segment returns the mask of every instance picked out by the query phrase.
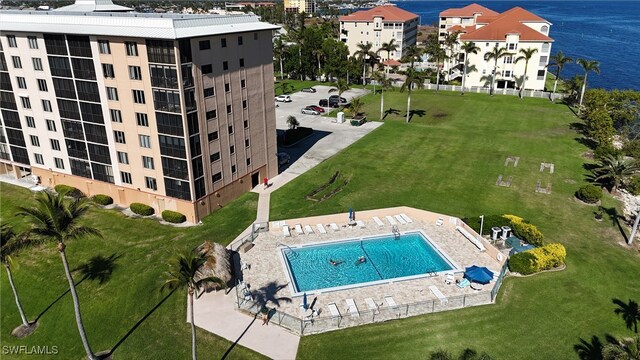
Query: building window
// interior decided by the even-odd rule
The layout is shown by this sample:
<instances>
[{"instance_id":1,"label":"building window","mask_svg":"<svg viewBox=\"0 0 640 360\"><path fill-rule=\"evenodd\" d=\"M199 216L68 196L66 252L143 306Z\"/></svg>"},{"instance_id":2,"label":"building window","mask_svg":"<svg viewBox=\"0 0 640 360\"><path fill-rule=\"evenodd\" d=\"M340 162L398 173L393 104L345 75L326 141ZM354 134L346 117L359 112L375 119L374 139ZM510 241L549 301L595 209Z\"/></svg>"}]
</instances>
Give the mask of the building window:
<instances>
[{"instance_id":1,"label":"building window","mask_svg":"<svg viewBox=\"0 0 640 360\"><path fill-rule=\"evenodd\" d=\"M126 172L121 172L121 179L122 183L128 184L132 184L132 178L130 173Z\"/></svg>"},{"instance_id":2,"label":"building window","mask_svg":"<svg viewBox=\"0 0 640 360\"><path fill-rule=\"evenodd\" d=\"M27 97L20 97L21 99L22 107L26 109L31 109L30 99Z\"/></svg>"},{"instance_id":3,"label":"building window","mask_svg":"<svg viewBox=\"0 0 640 360\"><path fill-rule=\"evenodd\" d=\"M210 41L208 40L201 40L203 41L199 41L199 49L202 50L206 50L210 49Z\"/></svg>"},{"instance_id":4,"label":"building window","mask_svg":"<svg viewBox=\"0 0 640 360\"><path fill-rule=\"evenodd\" d=\"M26 116L25 119L26 119L27 127L34 128L36 127L34 118L31 116Z\"/></svg>"},{"instance_id":5,"label":"building window","mask_svg":"<svg viewBox=\"0 0 640 360\"><path fill-rule=\"evenodd\" d=\"M212 65L210 64L205 64L207 65L202 65L201 70L203 75L204 74L211 74L212 72Z\"/></svg>"},{"instance_id":6,"label":"building window","mask_svg":"<svg viewBox=\"0 0 640 360\"><path fill-rule=\"evenodd\" d=\"M107 95L108 100L117 101L119 100L117 89L113 87L106 87Z\"/></svg>"},{"instance_id":7,"label":"building window","mask_svg":"<svg viewBox=\"0 0 640 360\"><path fill-rule=\"evenodd\" d=\"M60 151L61 150L59 141L55 139L50 139L50 143L52 150Z\"/></svg>"},{"instance_id":8,"label":"building window","mask_svg":"<svg viewBox=\"0 0 640 360\"><path fill-rule=\"evenodd\" d=\"M246 81L245 79L241 79L241 88L246 88Z\"/></svg>"},{"instance_id":9,"label":"building window","mask_svg":"<svg viewBox=\"0 0 640 360\"><path fill-rule=\"evenodd\" d=\"M513 57L511 56L508 56L504 57L504 62L505 64L509 64L513 63Z\"/></svg>"},{"instance_id":10,"label":"building window","mask_svg":"<svg viewBox=\"0 0 640 360\"><path fill-rule=\"evenodd\" d=\"M231 125L229 126L228 127L228 132L229 134L233 134L233 126Z\"/></svg>"},{"instance_id":11,"label":"building window","mask_svg":"<svg viewBox=\"0 0 640 360\"><path fill-rule=\"evenodd\" d=\"M38 49L38 47L37 38L34 36L28 36L29 48L32 49Z\"/></svg>"},{"instance_id":12,"label":"building window","mask_svg":"<svg viewBox=\"0 0 640 360\"><path fill-rule=\"evenodd\" d=\"M230 154L234 154L235 152L235 146L233 145L231 145L229 149L230 149Z\"/></svg>"},{"instance_id":13,"label":"building window","mask_svg":"<svg viewBox=\"0 0 640 360\"><path fill-rule=\"evenodd\" d=\"M118 123L122 123L122 118L121 111L119 110L114 109L110 109L110 113L111 121L114 122Z\"/></svg>"},{"instance_id":14,"label":"building window","mask_svg":"<svg viewBox=\"0 0 640 360\"><path fill-rule=\"evenodd\" d=\"M117 154L118 162L122 164L129 164L128 154L125 152L123 152L117 151Z\"/></svg>"},{"instance_id":15,"label":"building window","mask_svg":"<svg viewBox=\"0 0 640 360\"><path fill-rule=\"evenodd\" d=\"M215 92L213 87L208 87L210 88L205 88L203 92L204 92L204 96L205 98L210 97L215 95Z\"/></svg>"},{"instance_id":16,"label":"building window","mask_svg":"<svg viewBox=\"0 0 640 360\"><path fill-rule=\"evenodd\" d=\"M145 182L146 188L154 190L157 190L157 183L155 178L149 177L145 177Z\"/></svg>"},{"instance_id":17,"label":"building window","mask_svg":"<svg viewBox=\"0 0 640 360\"><path fill-rule=\"evenodd\" d=\"M17 75L16 80L17 78L18 88L23 89L27 89L26 79L24 77L18 76Z\"/></svg>"},{"instance_id":18,"label":"building window","mask_svg":"<svg viewBox=\"0 0 640 360\"><path fill-rule=\"evenodd\" d=\"M218 152L215 153L210 155L210 162L212 163L217 161L220 160L220 153Z\"/></svg>"},{"instance_id":19,"label":"building window","mask_svg":"<svg viewBox=\"0 0 640 360\"><path fill-rule=\"evenodd\" d=\"M228 61L223 61L223 70L228 70Z\"/></svg>"},{"instance_id":20,"label":"building window","mask_svg":"<svg viewBox=\"0 0 640 360\"><path fill-rule=\"evenodd\" d=\"M142 90L132 90L133 97L134 103L141 104L145 104L145 100L144 91Z\"/></svg>"},{"instance_id":21,"label":"building window","mask_svg":"<svg viewBox=\"0 0 640 360\"><path fill-rule=\"evenodd\" d=\"M240 67L244 67L245 66L244 59L245 58L240 58L239 61L239 65Z\"/></svg>"},{"instance_id":22,"label":"building window","mask_svg":"<svg viewBox=\"0 0 640 360\"><path fill-rule=\"evenodd\" d=\"M509 70L505 70L504 73L504 77L511 77L511 71Z\"/></svg>"},{"instance_id":23,"label":"building window","mask_svg":"<svg viewBox=\"0 0 640 360\"><path fill-rule=\"evenodd\" d=\"M125 136L124 132L120 131L114 131L114 138L116 143L126 144Z\"/></svg>"},{"instance_id":24,"label":"building window","mask_svg":"<svg viewBox=\"0 0 640 360\"><path fill-rule=\"evenodd\" d=\"M250 145L250 141L249 139L245 139L245 147L249 147Z\"/></svg>"},{"instance_id":25,"label":"building window","mask_svg":"<svg viewBox=\"0 0 640 360\"><path fill-rule=\"evenodd\" d=\"M35 161L37 164L44 165L44 161L42 155L37 153L34 153Z\"/></svg>"},{"instance_id":26,"label":"building window","mask_svg":"<svg viewBox=\"0 0 640 360\"><path fill-rule=\"evenodd\" d=\"M43 67L41 58L32 58L32 62L33 64L34 70L39 71L43 71Z\"/></svg>"},{"instance_id":27,"label":"building window","mask_svg":"<svg viewBox=\"0 0 640 360\"><path fill-rule=\"evenodd\" d=\"M38 147L40 146L39 139L38 137L34 135L30 135L30 139L31 145L36 146L34 147Z\"/></svg>"},{"instance_id":28,"label":"building window","mask_svg":"<svg viewBox=\"0 0 640 360\"><path fill-rule=\"evenodd\" d=\"M64 163L62 159L60 158L54 158L54 160L56 168L60 169L64 169Z\"/></svg>"},{"instance_id":29,"label":"building window","mask_svg":"<svg viewBox=\"0 0 640 360\"><path fill-rule=\"evenodd\" d=\"M46 122L48 132L49 131L56 132L56 126L54 120L47 119Z\"/></svg>"},{"instance_id":30,"label":"building window","mask_svg":"<svg viewBox=\"0 0 640 360\"><path fill-rule=\"evenodd\" d=\"M243 38L242 36L238 36L238 45L243 45Z\"/></svg>"},{"instance_id":31,"label":"building window","mask_svg":"<svg viewBox=\"0 0 640 360\"><path fill-rule=\"evenodd\" d=\"M133 42L125 42L127 56L138 56L138 52L137 43Z\"/></svg>"},{"instance_id":32,"label":"building window","mask_svg":"<svg viewBox=\"0 0 640 360\"><path fill-rule=\"evenodd\" d=\"M249 166L251 165L251 160L252 159L248 158L246 160L246 165Z\"/></svg>"},{"instance_id":33,"label":"building window","mask_svg":"<svg viewBox=\"0 0 640 360\"><path fill-rule=\"evenodd\" d=\"M148 121L148 115L145 113L136 113L136 117L137 125L140 126L148 127L149 126Z\"/></svg>"},{"instance_id":34,"label":"building window","mask_svg":"<svg viewBox=\"0 0 640 360\"><path fill-rule=\"evenodd\" d=\"M221 47L223 48L227 47L227 45L226 38L221 38Z\"/></svg>"},{"instance_id":35,"label":"building window","mask_svg":"<svg viewBox=\"0 0 640 360\"><path fill-rule=\"evenodd\" d=\"M549 28L548 26L544 25L541 28L541 32L546 35L547 35Z\"/></svg>"},{"instance_id":36,"label":"building window","mask_svg":"<svg viewBox=\"0 0 640 360\"><path fill-rule=\"evenodd\" d=\"M232 112L232 107L231 105L227 105L227 114L231 114Z\"/></svg>"},{"instance_id":37,"label":"building window","mask_svg":"<svg viewBox=\"0 0 640 360\"><path fill-rule=\"evenodd\" d=\"M222 173L220 172L217 173L212 176L212 179L213 183L217 182L221 180L222 180Z\"/></svg>"},{"instance_id":38,"label":"building window","mask_svg":"<svg viewBox=\"0 0 640 360\"><path fill-rule=\"evenodd\" d=\"M17 46L16 38L15 35L7 35L7 39L9 46L9 47L14 48L18 47Z\"/></svg>"},{"instance_id":39,"label":"building window","mask_svg":"<svg viewBox=\"0 0 640 360\"><path fill-rule=\"evenodd\" d=\"M110 48L109 41L105 40L98 40L99 53L102 54L111 54Z\"/></svg>"},{"instance_id":40,"label":"building window","mask_svg":"<svg viewBox=\"0 0 640 360\"><path fill-rule=\"evenodd\" d=\"M247 109L247 100L242 100L242 105L243 109Z\"/></svg>"},{"instance_id":41,"label":"building window","mask_svg":"<svg viewBox=\"0 0 640 360\"><path fill-rule=\"evenodd\" d=\"M102 64L103 73L105 78L113 78L115 77L114 68L112 64Z\"/></svg>"},{"instance_id":42,"label":"building window","mask_svg":"<svg viewBox=\"0 0 640 360\"><path fill-rule=\"evenodd\" d=\"M133 80L142 80L141 68L138 66L129 66L129 71L130 79Z\"/></svg>"},{"instance_id":43,"label":"building window","mask_svg":"<svg viewBox=\"0 0 640 360\"><path fill-rule=\"evenodd\" d=\"M206 111L206 119L208 120L212 119L217 118L217 110Z\"/></svg>"},{"instance_id":44,"label":"building window","mask_svg":"<svg viewBox=\"0 0 640 360\"><path fill-rule=\"evenodd\" d=\"M151 143L150 136L146 135L139 135L139 143L141 147L146 148L151 148Z\"/></svg>"},{"instance_id":45,"label":"building window","mask_svg":"<svg viewBox=\"0 0 640 360\"><path fill-rule=\"evenodd\" d=\"M542 70L538 70L537 75L537 80L544 80L545 78L545 71L543 68Z\"/></svg>"},{"instance_id":46,"label":"building window","mask_svg":"<svg viewBox=\"0 0 640 360\"><path fill-rule=\"evenodd\" d=\"M245 129L249 127L249 124L248 120L244 120L243 124Z\"/></svg>"},{"instance_id":47,"label":"building window","mask_svg":"<svg viewBox=\"0 0 640 360\"><path fill-rule=\"evenodd\" d=\"M46 81L47 80L41 79L37 79L38 86L39 90L44 92L48 92L48 87Z\"/></svg>"},{"instance_id":48,"label":"building window","mask_svg":"<svg viewBox=\"0 0 640 360\"><path fill-rule=\"evenodd\" d=\"M508 50L516 50L517 48L517 44L515 43L509 43L508 46Z\"/></svg>"},{"instance_id":49,"label":"building window","mask_svg":"<svg viewBox=\"0 0 640 360\"><path fill-rule=\"evenodd\" d=\"M51 103L49 100L42 100L42 106L44 111L47 112L52 112L52 108Z\"/></svg>"},{"instance_id":50,"label":"building window","mask_svg":"<svg viewBox=\"0 0 640 360\"><path fill-rule=\"evenodd\" d=\"M218 131L214 131L208 134L208 141L213 141L218 139L219 138Z\"/></svg>"},{"instance_id":51,"label":"building window","mask_svg":"<svg viewBox=\"0 0 640 360\"><path fill-rule=\"evenodd\" d=\"M229 83L225 83L224 88L225 88L225 92L230 92L230 85Z\"/></svg>"},{"instance_id":52,"label":"building window","mask_svg":"<svg viewBox=\"0 0 640 360\"><path fill-rule=\"evenodd\" d=\"M231 173L234 174L236 173L236 165L232 165L231 168Z\"/></svg>"},{"instance_id":53,"label":"building window","mask_svg":"<svg viewBox=\"0 0 640 360\"><path fill-rule=\"evenodd\" d=\"M143 166L144 168L153 170L154 168L154 162L152 157L144 156L142 156L142 160Z\"/></svg>"},{"instance_id":54,"label":"building window","mask_svg":"<svg viewBox=\"0 0 640 360\"><path fill-rule=\"evenodd\" d=\"M17 69L22 68L21 60L19 56L12 56L13 67Z\"/></svg>"}]
</instances>

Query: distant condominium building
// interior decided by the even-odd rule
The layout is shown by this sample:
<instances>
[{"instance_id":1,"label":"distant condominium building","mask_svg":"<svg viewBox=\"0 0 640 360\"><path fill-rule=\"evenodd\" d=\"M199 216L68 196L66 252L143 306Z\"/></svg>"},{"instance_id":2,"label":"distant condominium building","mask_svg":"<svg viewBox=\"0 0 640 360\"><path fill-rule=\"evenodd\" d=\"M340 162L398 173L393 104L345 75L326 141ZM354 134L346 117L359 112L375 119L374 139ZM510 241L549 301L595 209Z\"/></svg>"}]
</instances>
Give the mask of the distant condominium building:
<instances>
[{"instance_id":1,"label":"distant condominium building","mask_svg":"<svg viewBox=\"0 0 640 360\"><path fill-rule=\"evenodd\" d=\"M277 173L276 140L272 54L272 31L278 27L261 22L254 16L188 15L121 13L111 8L99 13L90 5L56 11L0 11L0 173L21 177L34 174L47 187L63 184L74 186L88 195L107 194L118 204L126 206L136 201L152 206L157 211L172 210L184 213L189 221L195 222ZM86 5L92 1L80 0L74 5ZM105 0L93 1L104 6Z\"/></svg>"},{"instance_id":2,"label":"distant condominium building","mask_svg":"<svg viewBox=\"0 0 640 360\"><path fill-rule=\"evenodd\" d=\"M406 47L416 44L419 21L418 15L393 6L380 6L368 10L360 11L339 18L340 24L340 40L347 44L351 56L358 50L358 44L372 43L372 51L378 51L383 43L390 43L393 39L398 47L398 51L392 51L389 55L390 59L400 60ZM387 52L381 52L381 56L386 60Z\"/></svg>"},{"instance_id":3,"label":"distant condominium building","mask_svg":"<svg viewBox=\"0 0 640 360\"><path fill-rule=\"evenodd\" d=\"M451 8L440 13L439 30L440 43L448 50L449 60L445 62L444 67L448 80L461 80L466 56L461 49L462 42L472 42L481 49L475 54L469 53L469 67L465 86L474 87L489 87L494 66L494 61L485 61L484 57L486 53L493 51L494 47L504 48L512 54L498 59L498 67L495 78L497 88L517 88L521 86L525 68L525 61L516 62L521 49L538 49L529 60L525 88L532 90L544 90L546 74L553 39L549 37L550 22L520 7L515 7L500 14L477 4L472 4L462 8ZM443 43L448 34L459 32L457 43L450 49Z\"/></svg>"},{"instance_id":4,"label":"distant condominium building","mask_svg":"<svg viewBox=\"0 0 640 360\"><path fill-rule=\"evenodd\" d=\"M284 0L284 9L286 12L299 13L303 13L311 14L315 13L316 9L316 0Z\"/></svg>"}]
</instances>

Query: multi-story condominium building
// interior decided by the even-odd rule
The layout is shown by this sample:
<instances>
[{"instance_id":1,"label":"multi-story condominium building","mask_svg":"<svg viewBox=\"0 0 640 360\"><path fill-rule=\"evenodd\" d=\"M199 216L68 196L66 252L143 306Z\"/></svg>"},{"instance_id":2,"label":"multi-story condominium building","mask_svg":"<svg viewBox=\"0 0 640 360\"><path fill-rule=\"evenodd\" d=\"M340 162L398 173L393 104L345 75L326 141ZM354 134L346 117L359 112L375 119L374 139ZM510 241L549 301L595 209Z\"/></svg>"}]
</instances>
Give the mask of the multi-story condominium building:
<instances>
[{"instance_id":1,"label":"multi-story condominium building","mask_svg":"<svg viewBox=\"0 0 640 360\"><path fill-rule=\"evenodd\" d=\"M284 0L284 9L286 12L299 13L303 13L311 14L315 13L316 9L316 0Z\"/></svg>"},{"instance_id":2,"label":"multi-story condominium building","mask_svg":"<svg viewBox=\"0 0 640 360\"><path fill-rule=\"evenodd\" d=\"M417 32L419 23L419 19L417 15L393 6L380 6L368 10L360 11L339 18L340 24L340 39L347 44L351 56L358 50L358 44L372 43L372 51L377 51L385 43L389 43L393 39L398 46L398 50L390 53L388 58L398 60L402 57L406 47L416 44ZM381 56L385 57L387 52L382 52Z\"/></svg>"},{"instance_id":3,"label":"multi-story condominium building","mask_svg":"<svg viewBox=\"0 0 640 360\"><path fill-rule=\"evenodd\" d=\"M259 22L255 16L181 15L103 12L48 11L0 11L0 174L37 175L44 186L71 185L88 195L107 194L118 204L145 203L157 211L172 210L185 214L193 223L260 183L262 178L277 175L276 140L272 54L272 31L278 27Z\"/></svg>"},{"instance_id":4,"label":"multi-story condominium building","mask_svg":"<svg viewBox=\"0 0 640 360\"><path fill-rule=\"evenodd\" d=\"M492 51L495 46L506 49L512 54L499 59L496 75L496 88L519 88L524 78L525 61L516 62L517 58L522 55L519 50L532 48L537 50L529 61L526 77L525 88L532 90L544 90L547 67L550 55L553 39L549 37L550 22L520 7L515 7L500 14L476 4L472 4L463 8L446 10L440 13L439 32L440 41L447 51L450 58L443 66L449 80L461 80L465 61L465 54L460 49L462 42L472 42L481 49L477 54L469 53L469 67L465 86L474 87L485 87L490 85L494 65L493 61L488 62L484 60L485 54ZM450 47L443 43L447 34L458 33L458 42Z\"/></svg>"}]
</instances>

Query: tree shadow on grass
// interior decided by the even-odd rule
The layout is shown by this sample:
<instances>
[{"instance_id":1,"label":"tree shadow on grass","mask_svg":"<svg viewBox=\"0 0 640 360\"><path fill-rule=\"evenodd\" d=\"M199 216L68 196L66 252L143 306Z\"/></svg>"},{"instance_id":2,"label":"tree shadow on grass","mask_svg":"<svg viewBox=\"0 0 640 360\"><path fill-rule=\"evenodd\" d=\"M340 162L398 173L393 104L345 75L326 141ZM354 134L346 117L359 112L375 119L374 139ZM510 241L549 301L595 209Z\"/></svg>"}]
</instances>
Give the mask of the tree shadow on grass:
<instances>
[{"instance_id":1,"label":"tree shadow on grass","mask_svg":"<svg viewBox=\"0 0 640 360\"><path fill-rule=\"evenodd\" d=\"M396 115L400 114L400 110L392 108L388 108L390 109L385 110L383 115L382 120L385 120L388 115Z\"/></svg>"},{"instance_id":2,"label":"tree shadow on grass","mask_svg":"<svg viewBox=\"0 0 640 360\"><path fill-rule=\"evenodd\" d=\"M579 343L574 345L573 348L576 353L581 360L601 360L603 359L602 355L603 343L598 337L593 335L590 342L581 338L579 339Z\"/></svg>"},{"instance_id":3,"label":"tree shadow on grass","mask_svg":"<svg viewBox=\"0 0 640 360\"><path fill-rule=\"evenodd\" d=\"M574 138L575 141L589 148L590 149L594 149L597 147L597 143L593 140L585 137L578 137Z\"/></svg>"},{"instance_id":4,"label":"tree shadow on grass","mask_svg":"<svg viewBox=\"0 0 640 360\"><path fill-rule=\"evenodd\" d=\"M585 123L579 122L574 122L569 125L569 127L570 129L575 131L581 134L585 134L587 128Z\"/></svg>"},{"instance_id":5,"label":"tree shadow on grass","mask_svg":"<svg viewBox=\"0 0 640 360\"><path fill-rule=\"evenodd\" d=\"M424 110L420 109L413 109L409 111L409 122L411 122L414 116L417 116L422 118L426 113Z\"/></svg>"},{"instance_id":6,"label":"tree shadow on grass","mask_svg":"<svg viewBox=\"0 0 640 360\"><path fill-rule=\"evenodd\" d=\"M609 217L612 222L613 225L617 225L618 228L626 244L627 242L628 244L628 237L622 224L620 221L620 218L624 220L624 216L620 215L615 207L610 208L606 208L602 207L604 211Z\"/></svg>"},{"instance_id":7,"label":"tree shadow on grass","mask_svg":"<svg viewBox=\"0 0 640 360\"><path fill-rule=\"evenodd\" d=\"M82 275L81 279L74 283L76 287L86 280L97 280L101 284L107 282L110 278L114 270L117 266L115 261L123 255L112 254L111 256L105 257L101 255L97 255L91 258L86 262L71 270L73 272L77 272ZM68 289L46 307L37 317L34 321L35 323L50 309L70 292L70 289Z\"/></svg>"}]
</instances>

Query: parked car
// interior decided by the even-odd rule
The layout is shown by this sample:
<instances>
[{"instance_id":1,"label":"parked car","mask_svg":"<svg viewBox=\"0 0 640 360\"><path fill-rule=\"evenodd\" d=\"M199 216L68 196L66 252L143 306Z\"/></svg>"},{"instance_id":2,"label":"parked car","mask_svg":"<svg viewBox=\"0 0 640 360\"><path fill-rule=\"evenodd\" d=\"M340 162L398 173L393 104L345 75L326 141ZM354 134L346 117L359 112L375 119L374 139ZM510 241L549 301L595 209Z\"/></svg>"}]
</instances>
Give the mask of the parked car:
<instances>
[{"instance_id":1,"label":"parked car","mask_svg":"<svg viewBox=\"0 0 640 360\"><path fill-rule=\"evenodd\" d=\"M336 107L349 105L347 99L344 98L337 95L333 95L329 97L328 101L328 105L335 108Z\"/></svg>"},{"instance_id":2,"label":"parked car","mask_svg":"<svg viewBox=\"0 0 640 360\"><path fill-rule=\"evenodd\" d=\"M316 111L320 113L320 114L325 113L325 109L319 106L313 105L308 105L306 108L315 110Z\"/></svg>"},{"instance_id":3,"label":"parked car","mask_svg":"<svg viewBox=\"0 0 640 360\"><path fill-rule=\"evenodd\" d=\"M320 113L316 110L313 109L309 107L304 107L306 108L302 108L301 111L302 114L319 115Z\"/></svg>"},{"instance_id":4,"label":"parked car","mask_svg":"<svg viewBox=\"0 0 640 360\"><path fill-rule=\"evenodd\" d=\"M321 99L319 102L319 106L322 107L329 107L329 104L328 99Z\"/></svg>"},{"instance_id":5,"label":"parked car","mask_svg":"<svg viewBox=\"0 0 640 360\"><path fill-rule=\"evenodd\" d=\"M278 95L280 96L276 96L275 99L276 102L290 102L292 101L290 96L288 95Z\"/></svg>"},{"instance_id":6,"label":"parked car","mask_svg":"<svg viewBox=\"0 0 640 360\"><path fill-rule=\"evenodd\" d=\"M284 152L281 152L276 154L278 159L278 165L290 164L290 156L288 153Z\"/></svg>"},{"instance_id":7,"label":"parked car","mask_svg":"<svg viewBox=\"0 0 640 360\"><path fill-rule=\"evenodd\" d=\"M318 92L317 91L317 90L313 88L304 88L300 90L303 92L314 93Z\"/></svg>"}]
</instances>

